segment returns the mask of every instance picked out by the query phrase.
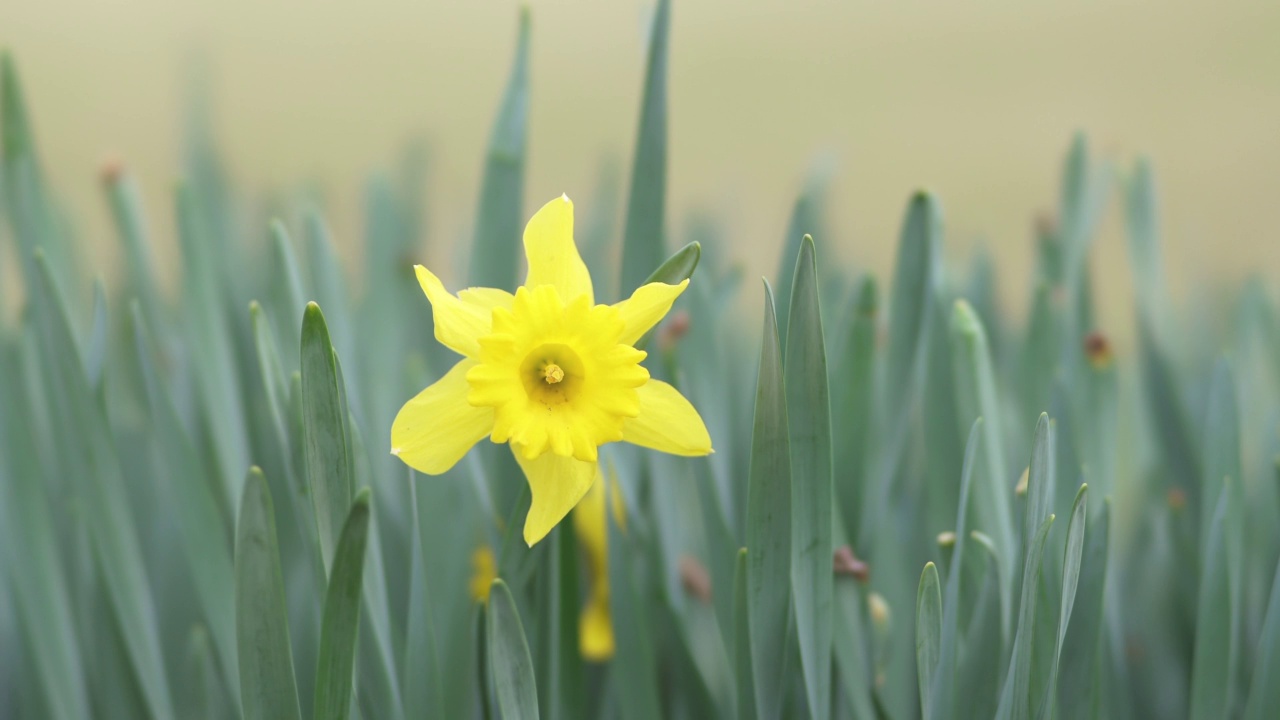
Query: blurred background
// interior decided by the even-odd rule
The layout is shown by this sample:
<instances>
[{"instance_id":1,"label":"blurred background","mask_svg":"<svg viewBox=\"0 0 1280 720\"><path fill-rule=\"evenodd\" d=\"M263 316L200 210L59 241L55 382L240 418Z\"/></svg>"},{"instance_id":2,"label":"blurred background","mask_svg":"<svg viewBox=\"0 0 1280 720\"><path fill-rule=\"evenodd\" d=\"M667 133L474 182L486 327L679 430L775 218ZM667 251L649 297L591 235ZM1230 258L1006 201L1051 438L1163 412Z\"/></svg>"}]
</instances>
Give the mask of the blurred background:
<instances>
[{"instance_id":1,"label":"blurred background","mask_svg":"<svg viewBox=\"0 0 1280 720\"><path fill-rule=\"evenodd\" d=\"M947 215L948 253L960 260L979 242L994 250L1005 307L1027 305L1034 217L1056 205L1062 160L1074 130L1086 130L1095 149L1125 172L1139 153L1152 157L1157 172L1169 270L1175 293L1208 276L1233 279L1280 262L1274 230L1280 223L1280 3L1163 4L1097 1L1056 4L748 0L675 3L670 75L669 242L678 242L690 212L707 210L720 220L752 274L772 274L794 198L810 172L831 172L826 245L845 262L887 277L905 200L917 186L936 191ZM253 195L320 186L344 256L358 265L363 185L371 173L394 167L406 147L421 141L428 155L428 239L434 262L471 237L484 147L512 59L519 4L507 1L433 2L383 0L349 3L158 0L0 3L0 39L17 57L47 174L93 246L100 273L115 275L115 245L97 177L105 158L120 157L136 172L155 225L161 268L176 268L171 191L180 163L182 115L194 76L204 78L222 153L235 184ZM562 191L587 204L610 165L624 190L638 115L649 1L533 0L531 136L525 214ZM1123 337L1130 322L1129 282L1117 208L1113 203L1093 262L1103 321Z\"/></svg>"}]
</instances>

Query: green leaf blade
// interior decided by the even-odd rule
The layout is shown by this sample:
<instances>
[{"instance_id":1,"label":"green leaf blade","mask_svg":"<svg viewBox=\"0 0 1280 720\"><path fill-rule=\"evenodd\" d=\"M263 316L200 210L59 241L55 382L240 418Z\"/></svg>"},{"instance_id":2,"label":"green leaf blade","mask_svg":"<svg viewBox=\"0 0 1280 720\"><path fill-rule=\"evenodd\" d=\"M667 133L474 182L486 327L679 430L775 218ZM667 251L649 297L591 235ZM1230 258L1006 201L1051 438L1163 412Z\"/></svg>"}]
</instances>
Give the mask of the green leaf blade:
<instances>
[{"instance_id":1,"label":"green leaf blade","mask_svg":"<svg viewBox=\"0 0 1280 720\"><path fill-rule=\"evenodd\" d=\"M532 659L518 611L510 591L500 578L492 583L486 617L487 657L502 720L538 720L539 715L537 692Z\"/></svg>"},{"instance_id":2,"label":"green leaf blade","mask_svg":"<svg viewBox=\"0 0 1280 720\"><path fill-rule=\"evenodd\" d=\"M313 710L315 720L346 720L349 714L353 692L353 674L363 581L364 564L370 524L370 490L365 488L357 494L339 537L324 605Z\"/></svg>"},{"instance_id":3,"label":"green leaf blade","mask_svg":"<svg viewBox=\"0 0 1280 720\"><path fill-rule=\"evenodd\" d=\"M748 482L746 535L748 555L748 585L747 606L751 635L752 673L758 716L762 720L778 719L782 710L787 650L791 612L790 546L791 542L791 474L788 423L782 359L772 292L765 282L765 308Z\"/></svg>"},{"instance_id":4,"label":"green leaf blade","mask_svg":"<svg viewBox=\"0 0 1280 720\"><path fill-rule=\"evenodd\" d=\"M256 468L252 468L245 482L237 530L236 555L236 618L241 690L241 708L244 720L300 720L300 711L289 636L285 594L272 500L265 476Z\"/></svg>"},{"instance_id":5,"label":"green leaf blade","mask_svg":"<svg viewBox=\"0 0 1280 720\"><path fill-rule=\"evenodd\" d=\"M819 301L817 267L813 239L806 235L799 251L792 291L784 367L785 401L789 432L791 483L791 580L797 634L800 646L801 665L811 716L818 720L830 717L833 577L832 566L832 454L827 360Z\"/></svg>"}]
</instances>

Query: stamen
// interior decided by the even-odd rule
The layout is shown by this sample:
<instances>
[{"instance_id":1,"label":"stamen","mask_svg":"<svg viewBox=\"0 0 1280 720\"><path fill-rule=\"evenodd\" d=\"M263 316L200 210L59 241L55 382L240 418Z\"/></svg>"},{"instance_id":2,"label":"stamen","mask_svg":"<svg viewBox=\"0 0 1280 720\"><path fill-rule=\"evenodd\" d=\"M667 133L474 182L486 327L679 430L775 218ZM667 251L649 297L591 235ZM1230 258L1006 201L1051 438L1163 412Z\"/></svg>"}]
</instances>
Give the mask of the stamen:
<instances>
[{"instance_id":1,"label":"stamen","mask_svg":"<svg viewBox=\"0 0 1280 720\"><path fill-rule=\"evenodd\" d=\"M543 369L542 373L544 381L548 384L556 384L560 382L564 379L564 371L557 365L553 363L548 363Z\"/></svg>"}]
</instances>

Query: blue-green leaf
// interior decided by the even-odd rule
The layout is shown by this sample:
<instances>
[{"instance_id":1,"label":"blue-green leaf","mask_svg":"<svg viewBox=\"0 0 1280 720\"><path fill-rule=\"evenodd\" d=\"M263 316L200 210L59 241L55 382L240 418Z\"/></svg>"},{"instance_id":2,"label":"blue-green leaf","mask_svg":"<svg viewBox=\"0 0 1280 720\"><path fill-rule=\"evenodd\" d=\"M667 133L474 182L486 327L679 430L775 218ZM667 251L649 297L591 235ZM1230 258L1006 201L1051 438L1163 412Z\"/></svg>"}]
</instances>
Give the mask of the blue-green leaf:
<instances>
[{"instance_id":1,"label":"blue-green leaf","mask_svg":"<svg viewBox=\"0 0 1280 720\"><path fill-rule=\"evenodd\" d=\"M366 487L356 495L338 541L324 603L313 711L315 720L344 720L349 716L353 691L353 674L363 581L363 574L370 519L370 491Z\"/></svg>"},{"instance_id":2,"label":"blue-green leaf","mask_svg":"<svg viewBox=\"0 0 1280 720\"><path fill-rule=\"evenodd\" d=\"M529 99L529 73L530 15L528 6L523 6L520 12L516 53L508 84L490 138L480 196L469 276L474 285L515 291L517 283L517 269L520 257L522 207Z\"/></svg>"},{"instance_id":3,"label":"blue-green leaf","mask_svg":"<svg viewBox=\"0 0 1280 720\"><path fill-rule=\"evenodd\" d=\"M299 720L300 712L289 635L285 595L271 494L265 478L257 468L251 468L245 481L237 529L235 583L237 636L241 687L241 708L245 720Z\"/></svg>"},{"instance_id":4,"label":"blue-green leaf","mask_svg":"<svg viewBox=\"0 0 1280 720\"><path fill-rule=\"evenodd\" d=\"M304 314L301 344L302 405L306 475L315 510L321 553L325 568L329 568L339 533L350 506L353 488L346 423L347 419L339 385L336 360L322 312L316 303L308 303Z\"/></svg>"},{"instance_id":5,"label":"blue-green leaf","mask_svg":"<svg viewBox=\"0 0 1280 720\"><path fill-rule=\"evenodd\" d=\"M625 295L641 285L650 272L661 264L664 253L667 156L667 87L670 15L670 0L658 0L650 35L645 79L624 229L620 291Z\"/></svg>"},{"instance_id":6,"label":"blue-green leaf","mask_svg":"<svg viewBox=\"0 0 1280 720\"><path fill-rule=\"evenodd\" d=\"M772 291L765 281L765 307L758 376L748 485L746 533L748 557L748 585L747 606L751 636L752 666L757 709L760 720L773 720L780 717L785 687L785 670L791 613L790 545L791 541L791 476L787 406L782 363Z\"/></svg>"},{"instance_id":7,"label":"blue-green leaf","mask_svg":"<svg viewBox=\"0 0 1280 720\"><path fill-rule=\"evenodd\" d=\"M489 666L502 720L537 720L539 716L537 692L532 659L518 611L509 589L501 579L496 579L491 586L487 616L486 636Z\"/></svg>"},{"instance_id":8,"label":"blue-green leaf","mask_svg":"<svg viewBox=\"0 0 1280 720\"><path fill-rule=\"evenodd\" d=\"M830 716L832 605L833 580L832 565L832 447L827 363L819 301L817 267L813 239L806 235L799 251L791 296L789 331L787 336L784 379L791 454L791 578L797 635L810 715L817 720L824 720Z\"/></svg>"},{"instance_id":9,"label":"blue-green leaf","mask_svg":"<svg viewBox=\"0 0 1280 720\"><path fill-rule=\"evenodd\" d=\"M917 595L915 635L916 649L916 660L922 716L927 720L935 717L931 699L931 690L940 655L942 624L941 590L937 569L933 562L928 562L922 573ZM959 572L959 568L953 568L952 573Z\"/></svg>"}]
</instances>

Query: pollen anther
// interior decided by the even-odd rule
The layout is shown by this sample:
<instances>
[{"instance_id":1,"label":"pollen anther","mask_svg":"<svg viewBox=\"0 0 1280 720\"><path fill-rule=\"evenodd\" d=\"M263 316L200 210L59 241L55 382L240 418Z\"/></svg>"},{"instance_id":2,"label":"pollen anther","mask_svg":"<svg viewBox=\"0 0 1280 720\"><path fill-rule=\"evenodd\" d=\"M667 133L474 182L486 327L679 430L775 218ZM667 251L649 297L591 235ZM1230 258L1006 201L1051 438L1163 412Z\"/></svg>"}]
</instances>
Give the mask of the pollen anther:
<instances>
[{"instance_id":1,"label":"pollen anther","mask_svg":"<svg viewBox=\"0 0 1280 720\"><path fill-rule=\"evenodd\" d=\"M561 367L554 363L548 363L543 369L543 379L548 384L556 384L561 382L564 378L565 374Z\"/></svg>"}]
</instances>

